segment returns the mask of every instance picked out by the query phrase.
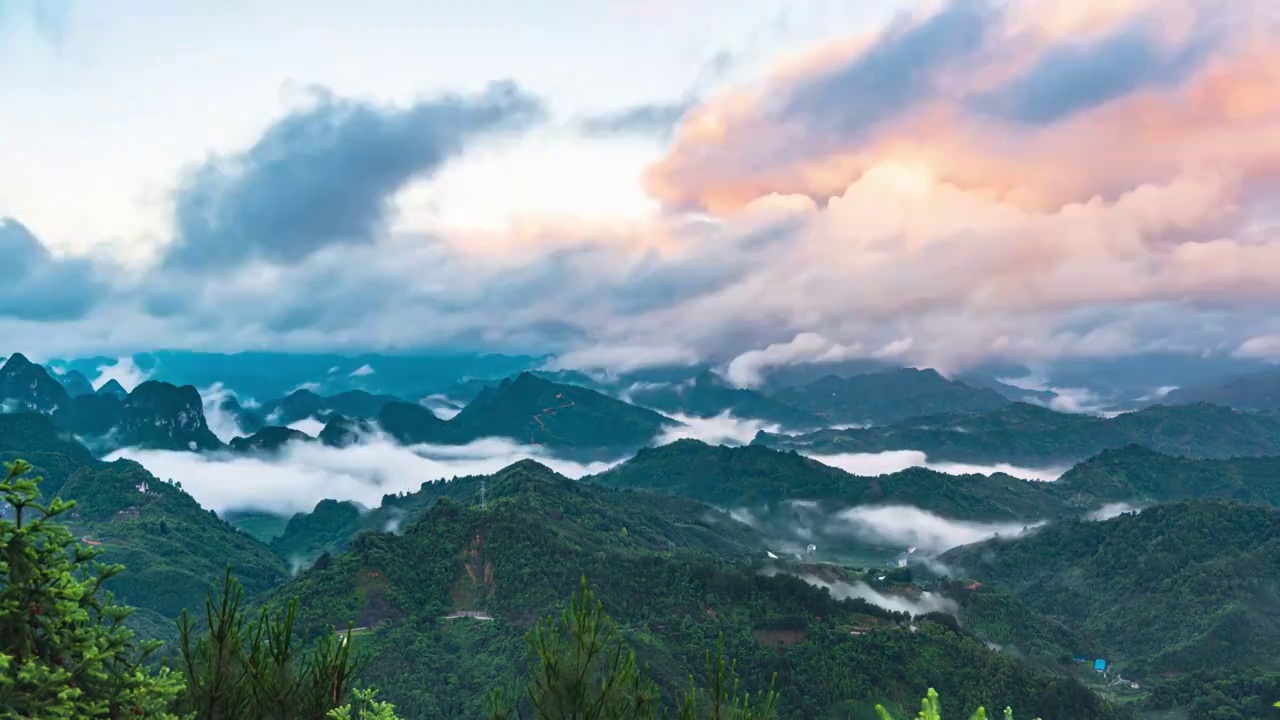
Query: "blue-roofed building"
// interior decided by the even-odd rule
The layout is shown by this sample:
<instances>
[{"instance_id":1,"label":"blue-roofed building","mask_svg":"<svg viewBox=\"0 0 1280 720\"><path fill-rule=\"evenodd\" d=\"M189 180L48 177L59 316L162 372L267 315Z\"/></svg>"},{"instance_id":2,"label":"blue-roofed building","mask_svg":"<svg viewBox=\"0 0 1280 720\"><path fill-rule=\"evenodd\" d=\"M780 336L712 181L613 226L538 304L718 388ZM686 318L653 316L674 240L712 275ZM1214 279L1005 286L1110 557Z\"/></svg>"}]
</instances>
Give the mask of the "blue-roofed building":
<instances>
[{"instance_id":1,"label":"blue-roofed building","mask_svg":"<svg viewBox=\"0 0 1280 720\"><path fill-rule=\"evenodd\" d=\"M1106 663L1105 659L1099 659L1095 659L1094 668L1097 672L1106 672Z\"/></svg>"}]
</instances>

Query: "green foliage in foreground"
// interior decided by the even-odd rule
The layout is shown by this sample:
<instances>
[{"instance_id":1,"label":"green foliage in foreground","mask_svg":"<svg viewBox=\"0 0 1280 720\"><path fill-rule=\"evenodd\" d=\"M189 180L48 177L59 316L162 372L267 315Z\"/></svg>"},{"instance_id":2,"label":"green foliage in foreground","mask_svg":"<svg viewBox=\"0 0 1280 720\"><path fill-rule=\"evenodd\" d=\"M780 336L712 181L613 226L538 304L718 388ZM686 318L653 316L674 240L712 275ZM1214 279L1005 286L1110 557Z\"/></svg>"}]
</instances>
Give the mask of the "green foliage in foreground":
<instances>
[{"instance_id":1,"label":"green foliage in foreground","mask_svg":"<svg viewBox=\"0 0 1280 720\"><path fill-rule=\"evenodd\" d=\"M45 506L38 503L40 478L27 478L31 465L20 460L6 465L7 472L0 486L0 499L12 509L14 520L0 520L0 709L4 717L47 718L160 718L260 720L395 720L392 706L375 701L373 691L352 692L352 681L363 664L351 654L349 638L331 634L308 650L299 647L293 629L293 605L275 617L265 611L252 623L241 612L243 590L227 573L220 599L207 598L204 622L200 627L185 612L179 625L181 662L177 671L144 663L160 642L137 642L124 622L134 610L117 604L103 584L125 568L94 562L101 551L84 545L54 520L75 506L57 498Z\"/></svg>"},{"instance_id":2,"label":"green foliage in foreground","mask_svg":"<svg viewBox=\"0 0 1280 720\"><path fill-rule=\"evenodd\" d=\"M96 565L97 550L84 547L54 519L69 511L75 504L55 499L46 506L39 503L38 479L26 478L31 466L21 460L6 464L7 473L0 487L0 499L13 508L14 520L0 520L0 651L0 707L26 718L73 718L170 717L166 710L183 684L172 672L151 670L144 665L145 657L156 650L158 643L138 643L123 623L132 610L115 604L111 594L102 590L103 584L124 569L119 565Z\"/></svg>"},{"instance_id":3,"label":"green foliage in foreground","mask_svg":"<svg viewBox=\"0 0 1280 720\"><path fill-rule=\"evenodd\" d=\"M674 717L662 704L660 689L638 665L633 651L628 647L600 601L587 586L585 575L570 604L556 623L550 617L542 619L527 636L530 663L535 669L527 690L527 704L536 720L559 720L566 717L582 720L651 720ZM690 687L680 701L674 718L678 720L766 720L775 717L778 696L772 689L755 697L740 693L735 664L726 664L721 640L714 658L707 652L707 688L699 688L690 677ZM508 720L514 716L514 709L498 688L487 699L491 720Z\"/></svg>"},{"instance_id":4,"label":"green foliage in foreground","mask_svg":"<svg viewBox=\"0 0 1280 720\"><path fill-rule=\"evenodd\" d=\"M638 662L583 576L579 589L557 621L544 617L526 637L532 674L524 699L525 715L538 720L657 720L769 720L776 719L779 696L774 690L775 675L767 691L754 696L741 690L736 664L725 661L723 638L718 641L715 654L706 652L706 687L699 687L691 676L688 689L677 703L674 714L662 705L661 692ZM487 713L491 720L510 720L517 715L512 699L505 696L501 689L494 689L487 698ZM917 720L941 720L940 700L937 691L930 687ZM883 705L875 706L880 720L896 720ZM987 720L986 710L980 706L969 720ZM1005 707L1004 720L1013 720L1013 710Z\"/></svg>"},{"instance_id":5,"label":"green foliage in foreground","mask_svg":"<svg viewBox=\"0 0 1280 720\"><path fill-rule=\"evenodd\" d=\"M937 692L930 687L926 697L922 702L922 708L916 720L942 720L940 701ZM987 720L987 715L984 708L979 708L970 718L970 720ZM877 706L877 712L882 720L895 720L882 706ZM1013 713L1011 708L1005 708L1003 715L1004 720L1013 720Z\"/></svg>"}]
</instances>

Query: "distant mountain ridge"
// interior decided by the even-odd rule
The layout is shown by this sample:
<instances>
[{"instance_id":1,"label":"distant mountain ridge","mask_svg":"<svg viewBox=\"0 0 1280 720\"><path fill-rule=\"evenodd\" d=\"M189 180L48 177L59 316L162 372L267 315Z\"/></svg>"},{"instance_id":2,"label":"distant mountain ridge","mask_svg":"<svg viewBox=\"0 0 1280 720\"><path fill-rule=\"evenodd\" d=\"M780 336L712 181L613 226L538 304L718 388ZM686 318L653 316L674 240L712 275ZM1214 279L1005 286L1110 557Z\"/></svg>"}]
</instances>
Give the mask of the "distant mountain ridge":
<instances>
[{"instance_id":1,"label":"distant mountain ridge","mask_svg":"<svg viewBox=\"0 0 1280 720\"><path fill-rule=\"evenodd\" d=\"M822 418L827 425L852 423L872 425L885 425L915 417L945 414L979 414L994 411L1009 405L1011 401L992 389L973 387L961 382L945 378L935 370L903 369L848 377L826 376L808 384L785 389L773 396L776 400Z\"/></svg>"},{"instance_id":2,"label":"distant mountain ridge","mask_svg":"<svg viewBox=\"0 0 1280 720\"><path fill-rule=\"evenodd\" d=\"M0 398L11 411L32 411L48 415L57 426L107 449L130 446L158 449L185 450L205 450L221 448L222 444L209 429L203 411L203 402L197 390L190 386L179 387L166 383L151 381L144 382L122 397L114 389L124 390L113 379L96 393L82 391L74 396L42 366L32 363L20 354L13 354L0 369Z\"/></svg>"},{"instance_id":3,"label":"distant mountain ridge","mask_svg":"<svg viewBox=\"0 0 1280 720\"><path fill-rule=\"evenodd\" d=\"M1162 401L1168 404L1190 404L1203 402L1251 410L1280 412L1280 366L1231 378L1223 382L1187 388L1179 388L1168 393Z\"/></svg>"},{"instance_id":4,"label":"distant mountain ridge","mask_svg":"<svg viewBox=\"0 0 1280 720\"><path fill-rule=\"evenodd\" d=\"M1033 405L1014 403L992 413L967 417L944 416L917 418L888 426L861 429L825 430L799 436L760 433L752 443L816 454L875 453L893 450L923 451L931 460L987 464L1006 463L1032 467L1067 466L1107 450L1137 444L1162 453L1195 457L1218 457L1280 455L1280 420L1212 405L1155 406L1110 418L1060 413Z\"/></svg>"}]
</instances>

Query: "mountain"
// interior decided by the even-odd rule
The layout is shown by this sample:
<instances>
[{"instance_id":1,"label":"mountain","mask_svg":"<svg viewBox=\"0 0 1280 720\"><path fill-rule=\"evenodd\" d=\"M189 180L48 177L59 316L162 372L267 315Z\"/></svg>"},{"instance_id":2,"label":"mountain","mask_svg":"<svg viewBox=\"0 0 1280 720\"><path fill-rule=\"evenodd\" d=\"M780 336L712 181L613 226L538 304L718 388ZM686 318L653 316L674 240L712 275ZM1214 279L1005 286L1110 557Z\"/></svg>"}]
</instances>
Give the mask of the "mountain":
<instances>
[{"instance_id":1,"label":"mountain","mask_svg":"<svg viewBox=\"0 0 1280 720\"><path fill-rule=\"evenodd\" d=\"M351 418L335 413L330 418L316 438L325 446L342 448L357 444L364 435L374 432L375 428L369 421L357 418Z\"/></svg>"},{"instance_id":2,"label":"mountain","mask_svg":"<svg viewBox=\"0 0 1280 720\"><path fill-rule=\"evenodd\" d=\"M391 402L383 406L377 416L377 422L380 428L399 442L408 445L446 441L450 432L448 424L423 405L413 403Z\"/></svg>"},{"instance_id":3,"label":"mountain","mask_svg":"<svg viewBox=\"0 0 1280 720\"><path fill-rule=\"evenodd\" d=\"M819 417L826 425L852 423L878 425L890 424L914 417L945 414L981 414L997 410L1010 404L1009 400L993 389L973 387L964 383L946 379L935 370L905 368L891 371L840 377L829 375L807 384L784 389L773 395L776 400Z\"/></svg>"},{"instance_id":4,"label":"mountain","mask_svg":"<svg viewBox=\"0 0 1280 720\"><path fill-rule=\"evenodd\" d=\"M680 413L703 418L713 417L727 412L739 418L749 418L796 429L810 429L823 426L824 422L814 415L753 390L732 387L710 372L706 372L681 383L637 384L627 391L626 396L633 403L668 413Z\"/></svg>"},{"instance_id":5,"label":"mountain","mask_svg":"<svg viewBox=\"0 0 1280 720\"><path fill-rule=\"evenodd\" d=\"M209 429L203 413L203 402L197 390L191 386L178 387L168 383L156 381L146 381L136 387L123 404L119 427L122 446L134 446L155 449L182 450L205 450L222 448L223 444Z\"/></svg>"},{"instance_id":6,"label":"mountain","mask_svg":"<svg viewBox=\"0 0 1280 720\"><path fill-rule=\"evenodd\" d=\"M495 388L486 388L447 424L454 442L463 443L486 436L498 436L550 447L604 449L638 448L647 444L665 427L675 423L662 415L583 387L553 383L529 373L522 373L514 379L506 379Z\"/></svg>"},{"instance_id":7,"label":"mountain","mask_svg":"<svg viewBox=\"0 0 1280 720\"><path fill-rule=\"evenodd\" d=\"M1224 501L1195 501L1162 505L1102 522L1072 521L1056 523L1015 539L990 541L949 551L940 560L988 586L1018 598L1032 609L1106 642L1112 665L1127 676L1143 678L1169 673L1190 673L1276 666L1280 659L1280 528L1280 510Z\"/></svg>"},{"instance_id":8,"label":"mountain","mask_svg":"<svg viewBox=\"0 0 1280 720\"><path fill-rule=\"evenodd\" d=\"M59 497L76 501L76 507L65 517L72 532L104 550L103 562L125 564L128 570L106 584L124 602L144 609L140 619L173 618L184 608L201 608L206 586L222 577L229 562L251 593L260 593L284 581L287 576L283 562L265 545L238 531L203 508L177 484L161 481L133 461L102 462L42 414L26 413L0 416L0 458L7 462L19 458L29 461L44 479L39 488L45 498ZM172 628L171 621L156 625Z\"/></svg>"},{"instance_id":9,"label":"mountain","mask_svg":"<svg viewBox=\"0 0 1280 720\"><path fill-rule=\"evenodd\" d=\"M1280 420L1211 405L1156 406L1110 418L1060 413L1036 406L1016 403L989 414L969 417L944 416L919 418L883 427L820 431L796 437L762 433L752 442L778 448L802 450L811 454L874 453L895 450L923 451L931 460L989 464L1008 463L1032 467L1049 467L1071 464L1108 450L1136 443L1162 453L1198 457L1280 455Z\"/></svg>"},{"instance_id":10,"label":"mountain","mask_svg":"<svg viewBox=\"0 0 1280 720\"><path fill-rule=\"evenodd\" d=\"M77 370L71 370L57 377L71 398L94 394L93 386L84 374Z\"/></svg>"},{"instance_id":11,"label":"mountain","mask_svg":"<svg viewBox=\"0 0 1280 720\"><path fill-rule=\"evenodd\" d=\"M64 429L86 439L105 438L118 429L123 412L124 402L112 394L88 394L72 398L66 405L58 408L52 416L55 423Z\"/></svg>"},{"instance_id":12,"label":"mountain","mask_svg":"<svg viewBox=\"0 0 1280 720\"><path fill-rule=\"evenodd\" d=\"M611 487L641 489L691 498L723 507L761 508L787 501L816 501L832 511L855 505L882 504L906 504L953 518L980 520L1022 520L1048 517L1064 511L1065 505L1059 496L1046 491L1047 483L1023 480L1006 475L951 475L917 467L878 477L860 477L791 452L780 452L759 446L738 447L710 446L695 440L682 440L659 447L641 449L633 458L601 474L583 480Z\"/></svg>"},{"instance_id":13,"label":"mountain","mask_svg":"<svg viewBox=\"0 0 1280 720\"><path fill-rule=\"evenodd\" d=\"M128 396L128 392L116 379L112 378L96 391L98 395L110 395L122 400Z\"/></svg>"},{"instance_id":14,"label":"mountain","mask_svg":"<svg viewBox=\"0 0 1280 720\"><path fill-rule=\"evenodd\" d=\"M1099 502L1125 502L1137 505L1192 499L1220 499L1280 507L1280 457L1247 457L1212 459L1201 459L1164 455L1135 444L1116 450L1108 450L1074 467L1050 485L1065 498L1077 500L1087 495L1096 499L1089 505L1097 506Z\"/></svg>"},{"instance_id":15,"label":"mountain","mask_svg":"<svg viewBox=\"0 0 1280 720\"><path fill-rule=\"evenodd\" d=\"M46 371L44 367L31 362L22 353L13 353L0 368L0 400L6 412L27 411L50 413L67 404L70 398L65 388Z\"/></svg>"},{"instance_id":16,"label":"mountain","mask_svg":"<svg viewBox=\"0 0 1280 720\"><path fill-rule=\"evenodd\" d=\"M785 573L761 573L759 537L748 528L692 500L610 489L568 480L535 463L525 460L487 478L484 507L476 496L439 500L400 534L361 533L341 556L324 556L271 598L299 597L297 627L305 635L332 625L361 627L360 645L371 654L365 677L406 717L473 717L480 713L485 688L521 682L524 632L536 618L557 612L584 575L668 698L703 668L705 650L720 635L747 688L765 687L776 671L782 694L781 718L864 717L876 701L901 709L917 704L921 687L933 686L957 707L990 704L996 693L1020 714L1052 720L1129 717L1072 680L1056 677L939 623L920 618L909 628L906 616L854 599L837 600L826 591Z\"/></svg>"},{"instance_id":17,"label":"mountain","mask_svg":"<svg viewBox=\"0 0 1280 720\"><path fill-rule=\"evenodd\" d=\"M1163 402L1169 404L1209 403L1247 410L1270 411L1280 411L1280 368L1271 368L1236 377L1217 383L1182 389L1175 389L1166 395Z\"/></svg>"},{"instance_id":18,"label":"mountain","mask_svg":"<svg viewBox=\"0 0 1280 720\"><path fill-rule=\"evenodd\" d=\"M251 352L224 354L175 350L136 354L123 360L130 361L150 379L203 388L219 383L242 399L254 398L260 401L283 397L299 387L313 387L319 394L332 395L352 390L417 399L428 394L440 392L468 377L499 378L542 365L547 358L541 357L467 353L415 352L375 353L352 356L325 353ZM60 367L78 370L92 378L105 366L112 366L123 359L98 357L56 361Z\"/></svg>"},{"instance_id":19,"label":"mountain","mask_svg":"<svg viewBox=\"0 0 1280 720\"><path fill-rule=\"evenodd\" d=\"M257 432L267 426L261 415L252 409L244 407L234 395L228 394L222 398L210 397L208 401L217 403L217 410L230 418L239 431L252 434ZM206 418L211 412L206 404Z\"/></svg>"},{"instance_id":20,"label":"mountain","mask_svg":"<svg viewBox=\"0 0 1280 720\"><path fill-rule=\"evenodd\" d=\"M231 450L244 453L255 452L276 452L286 444L293 441L306 442L311 442L316 439L303 432L286 427L268 426L259 430L250 436L234 438L229 444Z\"/></svg>"},{"instance_id":21,"label":"mountain","mask_svg":"<svg viewBox=\"0 0 1280 720\"><path fill-rule=\"evenodd\" d=\"M303 419L315 417L327 421L329 415L338 414L354 418L374 418L387 403L398 402L398 398L387 395L376 395L360 390L350 391L327 397L305 389L300 389L283 398L266 403L260 408L259 413L267 423L275 425L288 425Z\"/></svg>"}]
</instances>

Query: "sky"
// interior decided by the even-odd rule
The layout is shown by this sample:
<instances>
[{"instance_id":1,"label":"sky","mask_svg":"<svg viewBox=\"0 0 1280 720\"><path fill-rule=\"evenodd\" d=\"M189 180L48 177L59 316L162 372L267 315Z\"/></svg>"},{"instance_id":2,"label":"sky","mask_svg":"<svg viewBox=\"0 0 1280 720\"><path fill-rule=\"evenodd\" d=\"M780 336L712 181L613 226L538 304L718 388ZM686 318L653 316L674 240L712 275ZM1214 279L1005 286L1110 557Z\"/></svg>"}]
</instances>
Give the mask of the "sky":
<instances>
[{"instance_id":1,"label":"sky","mask_svg":"<svg viewBox=\"0 0 1280 720\"><path fill-rule=\"evenodd\" d=\"M564 0L449 3L226 0L222 2L0 0L0 263L11 270L0 290L0 330L34 356L123 353L157 348L363 350L442 347L557 354L561 366L614 369L714 359L744 369L808 359L887 358L949 370L991 359L1026 361L1167 351L1280 360L1280 207L1280 13L1269 0L755 0Z\"/></svg>"}]
</instances>

